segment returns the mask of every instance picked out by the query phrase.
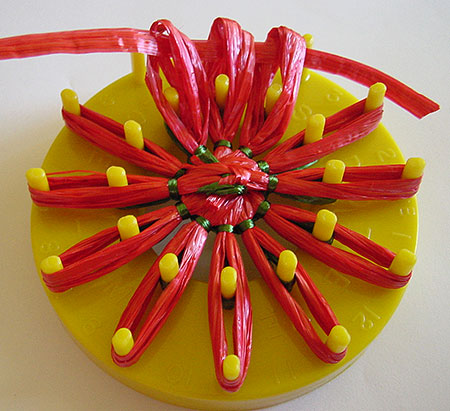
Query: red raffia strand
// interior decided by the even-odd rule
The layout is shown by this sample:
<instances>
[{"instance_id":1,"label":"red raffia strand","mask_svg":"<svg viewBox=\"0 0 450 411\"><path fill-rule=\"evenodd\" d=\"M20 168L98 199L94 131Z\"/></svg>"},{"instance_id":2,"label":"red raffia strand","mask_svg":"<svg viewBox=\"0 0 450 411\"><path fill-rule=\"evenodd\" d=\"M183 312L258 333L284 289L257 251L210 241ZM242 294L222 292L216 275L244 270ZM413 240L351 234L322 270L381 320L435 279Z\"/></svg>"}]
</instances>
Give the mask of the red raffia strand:
<instances>
[{"instance_id":1,"label":"red raffia strand","mask_svg":"<svg viewBox=\"0 0 450 411\"><path fill-rule=\"evenodd\" d=\"M183 293L191 277L202 252L208 234L206 230L194 221L189 224L183 226L167 245L161 254L156 260L134 293L120 319L116 330L125 327L135 332L151 300L160 278L159 261L166 253L182 254L179 272L175 278L164 289L143 323L138 335L134 337L135 342L131 351L126 356L119 356L111 345L111 354L115 363L123 367L131 365L138 361L141 356L162 327Z\"/></svg>"},{"instance_id":2,"label":"red raffia strand","mask_svg":"<svg viewBox=\"0 0 450 411\"><path fill-rule=\"evenodd\" d=\"M391 165L359 166L353 167L346 167L344 172L343 179L344 182L350 182L366 180L393 180L400 179L404 170L405 164L393 164ZM298 170L293 170L281 173L277 177L284 176L291 178L311 181L318 180L322 180L325 168L321 167L315 167L313 168L309 168Z\"/></svg>"},{"instance_id":3,"label":"red raffia strand","mask_svg":"<svg viewBox=\"0 0 450 411\"><path fill-rule=\"evenodd\" d=\"M345 174L343 183L334 184L326 183L319 181L309 181L298 178L290 177L289 172L278 175L278 184L275 190L276 193L289 195L318 197L335 199L361 201L362 200L396 200L410 198L418 192L422 177L415 179L403 179L399 176L394 179L382 178L390 173L382 168L390 169L390 165L380 167L352 167L353 175L353 181L349 182L345 181ZM370 175L374 169L381 172L382 177L380 180L376 174ZM366 176L359 180L358 179L359 175ZM398 170L399 167L393 167ZM400 165L402 169L405 167Z\"/></svg>"},{"instance_id":4,"label":"red raffia strand","mask_svg":"<svg viewBox=\"0 0 450 411\"><path fill-rule=\"evenodd\" d=\"M208 286L208 300L209 324L216 375L219 384L228 391L237 391L242 385L245 379L250 359L252 343L252 312L249 289L241 254L234 234L227 232L219 232L216 237L212 256ZM232 332L234 349L233 353L240 359L240 373L237 379L233 381L227 380L223 373L223 361L229 353L228 349L222 303L220 279L221 271L226 265L235 268L237 272L237 287L235 297L234 316Z\"/></svg>"},{"instance_id":5,"label":"red raffia strand","mask_svg":"<svg viewBox=\"0 0 450 411\"><path fill-rule=\"evenodd\" d=\"M276 43L278 52L270 63L256 64L251 99L249 100L240 136L240 146L249 147L255 155L262 153L274 145L282 137L289 123L297 97L301 79L302 70L306 49L306 43L302 36L285 27L271 29L265 43ZM269 115L265 118L264 106L267 90L271 83L278 68L280 69L283 86L282 92Z\"/></svg>"},{"instance_id":6,"label":"red raffia strand","mask_svg":"<svg viewBox=\"0 0 450 411\"><path fill-rule=\"evenodd\" d=\"M101 29L66 31L62 32L39 34L32 34L0 39L0 59L21 58L60 53L80 54L102 52L138 52L153 56L166 54L171 49L167 38L156 40L153 34L143 30L127 28L117 28L115 29ZM307 49L305 59L305 67L343 76L364 85L369 86L377 82L383 82L387 87L387 97L417 117L421 118L439 109L439 105L395 79L373 68L349 59L318 50ZM204 61L213 61L221 58L218 47L211 40L207 41L200 40L193 43ZM278 52L276 45L266 42L255 43L256 63L266 62L271 63Z\"/></svg>"},{"instance_id":7,"label":"red raffia strand","mask_svg":"<svg viewBox=\"0 0 450 411\"><path fill-rule=\"evenodd\" d=\"M377 82L381 82L385 84L387 88L386 96L391 100L417 117L421 118L430 113L439 110L439 105L422 95L414 91L399 81L371 67L349 59L321 51L313 50L308 50L307 57L305 63L306 67L333 74L339 75L369 87Z\"/></svg>"},{"instance_id":8,"label":"red raffia strand","mask_svg":"<svg viewBox=\"0 0 450 411\"><path fill-rule=\"evenodd\" d=\"M349 106L326 118L324 129L324 134L327 134L345 126L348 123L356 119L364 112L365 99L357 102ZM303 130L289 138L277 146L271 149L269 153L265 157L266 161L270 162L274 159L283 155L288 151L302 146L304 138L305 130Z\"/></svg>"},{"instance_id":9,"label":"red raffia strand","mask_svg":"<svg viewBox=\"0 0 450 411\"><path fill-rule=\"evenodd\" d=\"M82 284L89 282L113 271L145 252L162 240L180 223L182 219L174 205L148 213L137 218L138 223L142 230L139 234L128 239L114 244L111 243L119 239L119 233L117 227L108 228L82 241L70 248L60 255L64 269L51 274L42 273L43 279L48 288L54 292L62 292Z\"/></svg>"},{"instance_id":10,"label":"red raffia strand","mask_svg":"<svg viewBox=\"0 0 450 411\"><path fill-rule=\"evenodd\" d=\"M314 353L323 361L329 363L337 363L345 356L346 350L340 353L334 353L320 340L309 319L298 303L286 289L279 279L263 251L263 248L277 256L284 248L266 233L257 227L246 230L242 235L243 241L255 265L276 298L291 320L297 330ZM321 321L327 330L331 325L337 325L337 319L332 315L326 322ZM296 272L296 276L304 277L304 270L300 273L299 267ZM330 315L331 309L326 309L321 312ZM311 295L311 299L315 298Z\"/></svg>"},{"instance_id":11,"label":"red raffia strand","mask_svg":"<svg viewBox=\"0 0 450 411\"><path fill-rule=\"evenodd\" d=\"M352 253L337 248L327 243L318 240L305 230L290 221L303 222L300 216L305 215L304 210L299 210L293 207L272 205L268 212L264 215L264 220L279 234L298 247L304 250L320 261L341 272L361 279L372 284L386 288L400 288L406 285L411 277L411 272L406 276L397 275L382 267ZM340 229L338 236L345 246L354 246L365 257L371 257L378 263L385 267L389 267L394 257L393 253L372 242L368 243L359 236L354 240L347 238L353 234L349 229ZM369 243L374 249L367 254Z\"/></svg>"},{"instance_id":12,"label":"red raffia strand","mask_svg":"<svg viewBox=\"0 0 450 411\"><path fill-rule=\"evenodd\" d=\"M65 176L54 177L60 173L47 173L50 191L42 191L28 187L33 201L37 206L52 207L75 208L116 208L133 206L155 202L169 198L168 179L159 177L151 177L135 175L127 175L128 185L123 187L109 187L106 174L102 173L98 173L81 176L72 176L66 174L78 173L78 171L64 172Z\"/></svg>"},{"instance_id":13,"label":"red raffia strand","mask_svg":"<svg viewBox=\"0 0 450 411\"><path fill-rule=\"evenodd\" d=\"M278 154L275 156L270 154L264 159L268 162L271 173L278 173L283 171L292 170L293 168L305 166L313 161L332 153L338 149L354 142L364 137L374 130L381 120L384 108L380 107L366 113L362 113L355 119L347 123L331 134L315 142L285 151L282 155Z\"/></svg>"},{"instance_id":14,"label":"red raffia strand","mask_svg":"<svg viewBox=\"0 0 450 411\"><path fill-rule=\"evenodd\" d=\"M253 36L249 32L242 30L238 23L228 19L219 18L214 21L210 31L209 40L216 45L218 58L211 61L205 61L204 65L208 79L211 107L209 129L210 136L212 141L226 140L232 142L238 128L251 92L254 73L255 59L255 53ZM227 74L229 81L229 87L224 110L220 109L215 99L215 78L221 74Z\"/></svg>"},{"instance_id":15,"label":"red raffia strand","mask_svg":"<svg viewBox=\"0 0 450 411\"><path fill-rule=\"evenodd\" d=\"M163 175L172 177L181 167L181 163L178 159L159 147L158 145L144 138L145 150L138 149L128 144L125 140L124 136L123 125L111 119L96 113L80 104L81 111L80 116L72 114L63 109L62 114L68 128L88 141L107 152L145 169Z\"/></svg>"}]
</instances>

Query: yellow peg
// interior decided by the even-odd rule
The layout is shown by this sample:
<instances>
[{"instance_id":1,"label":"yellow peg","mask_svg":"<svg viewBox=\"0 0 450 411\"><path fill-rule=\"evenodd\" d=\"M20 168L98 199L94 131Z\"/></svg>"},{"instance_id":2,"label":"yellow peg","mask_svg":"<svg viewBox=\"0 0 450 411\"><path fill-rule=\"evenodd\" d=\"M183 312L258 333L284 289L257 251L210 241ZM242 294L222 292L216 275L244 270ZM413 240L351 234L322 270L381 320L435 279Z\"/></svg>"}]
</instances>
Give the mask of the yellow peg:
<instances>
[{"instance_id":1,"label":"yellow peg","mask_svg":"<svg viewBox=\"0 0 450 411\"><path fill-rule=\"evenodd\" d=\"M424 169L426 164L424 159L420 158L412 158L408 159L403 170L401 177L403 179L415 179L421 177L423 174Z\"/></svg>"},{"instance_id":2,"label":"yellow peg","mask_svg":"<svg viewBox=\"0 0 450 411\"><path fill-rule=\"evenodd\" d=\"M239 377L240 373L240 360L237 356L233 354L234 355L229 355L224 359L223 364L222 364L224 377L229 381L233 381L237 379Z\"/></svg>"},{"instance_id":3,"label":"yellow peg","mask_svg":"<svg viewBox=\"0 0 450 411\"><path fill-rule=\"evenodd\" d=\"M132 69L133 76L137 83L142 83L145 81L146 69L146 58L145 54L139 53L131 53Z\"/></svg>"},{"instance_id":4,"label":"yellow peg","mask_svg":"<svg viewBox=\"0 0 450 411\"><path fill-rule=\"evenodd\" d=\"M410 273L416 262L416 258L415 254L410 251L406 249L401 249L396 255L393 260L388 270L397 275L406 276Z\"/></svg>"},{"instance_id":5,"label":"yellow peg","mask_svg":"<svg viewBox=\"0 0 450 411\"><path fill-rule=\"evenodd\" d=\"M26 173L26 178L28 183L30 187L37 190L46 191L50 191L48 180L45 171L41 168L30 168Z\"/></svg>"},{"instance_id":6,"label":"yellow peg","mask_svg":"<svg viewBox=\"0 0 450 411\"><path fill-rule=\"evenodd\" d=\"M128 185L128 182L126 172L124 168L115 166L112 166L107 169L106 176L107 174L108 185L111 187L123 187Z\"/></svg>"},{"instance_id":7,"label":"yellow peg","mask_svg":"<svg viewBox=\"0 0 450 411\"><path fill-rule=\"evenodd\" d=\"M345 172L345 164L343 161L334 159L335 160L329 160L326 164L322 180L325 183L334 184L338 184L342 182L343 176Z\"/></svg>"},{"instance_id":8,"label":"yellow peg","mask_svg":"<svg viewBox=\"0 0 450 411\"><path fill-rule=\"evenodd\" d=\"M298 262L297 257L293 251L289 250L284 250L280 253L277 268L277 274L280 279L285 283L290 283L294 279L296 267Z\"/></svg>"},{"instance_id":9,"label":"yellow peg","mask_svg":"<svg viewBox=\"0 0 450 411\"><path fill-rule=\"evenodd\" d=\"M216 101L220 109L223 110L225 107L229 89L229 77L225 74L219 74L215 79L215 95Z\"/></svg>"},{"instance_id":10,"label":"yellow peg","mask_svg":"<svg viewBox=\"0 0 450 411\"><path fill-rule=\"evenodd\" d=\"M80 115L80 106L77 94L73 90L69 89L64 89L61 93L61 97L64 109L71 114Z\"/></svg>"},{"instance_id":11,"label":"yellow peg","mask_svg":"<svg viewBox=\"0 0 450 411\"><path fill-rule=\"evenodd\" d=\"M164 91L164 95L167 100L174 111L178 114L179 114L179 95L176 89L172 87L167 87Z\"/></svg>"},{"instance_id":12,"label":"yellow peg","mask_svg":"<svg viewBox=\"0 0 450 411\"><path fill-rule=\"evenodd\" d=\"M312 233L315 238L322 241L326 242L331 239L334 232L335 226L337 222L337 216L332 212L325 209L321 209L317 214L316 220L314 224Z\"/></svg>"},{"instance_id":13,"label":"yellow peg","mask_svg":"<svg viewBox=\"0 0 450 411\"><path fill-rule=\"evenodd\" d=\"M272 80L272 84L278 83L276 84L282 85L282 77L280 68L278 68L274 75L274 76Z\"/></svg>"},{"instance_id":14,"label":"yellow peg","mask_svg":"<svg viewBox=\"0 0 450 411\"><path fill-rule=\"evenodd\" d=\"M340 353L344 351L348 346L351 340L351 337L346 328L341 325L336 325L331 330L326 342L327 347L334 353Z\"/></svg>"},{"instance_id":15,"label":"yellow peg","mask_svg":"<svg viewBox=\"0 0 450 411\"><path fill-rule=\"evenodd\" d=\"M52 274L57 272L63 269L64 268L61 260L59 256L54 255L46 258L41 262L40 267L41 271L46 274Z\"/></svg>"},{"instance_id":16,"label":"yellow peg","mask_svg":"<svg viewBox=\"0 0 450 411\"><path fill-rule=\"evenodd\" d=\"M306 130L305 128L304 145L309 144L318 141L322 138L324 130L325 124L325 117L321 114L314 114L309 117L307 121Z\"/></svg>"},{"instance_id":17,"label":"yellow peg","mask_svg":"<svg viewBox=\"0 0 450 411\"><path fill-rule=\"evenodd\" d=\"M282 92L283 88L281 84L277 83L272 83L272 85L267 89L265 103L265 111L266 115L269 115L280 96Z\"/></svg>"},{"instance_id":18,"label":"yellow peg","mask_svg":"<svg viewBox=\"0 0 450 411\"><path fill-rule=\"evenodd\" d=\"M230 299L234 297L236 291L237 285L237 272L232 266L228 266L222 269L220 277L221 291L222 296L226 299Z\"/></svg>"},{"instance_id":19,"label":"yellow peg","mask_svg":"<svg viewBox=\"0 0 450 411\"><path fill-rule=\"evenodd\" d=\"M112 343L115 353L120 356L124 356L128 354L132 349L134 345L134 341L133 336L131 332L128 328L121 328L117 330L112 338Z\"/></svg>"},{"instance_id":20,"label":"yellow peg","mask_svg":"<svg viewBox=\"0 0 450 411\"><path fill-rule=\"evenodd\" d=\"M117 227L118 228L121 240L125 240L130 238L140 233L139 225L135 216L133 215L129 215L122 217L118 220Z\"/></svg>"},{"instance_id":21,"label":"yellow peg","mask_svg":"<svg viewBox=\"0 0 450 411\"><path fill-rule=\"evenodd\" d=\"M368 95L365 104L364 112L368 112L378 108L383 104L384 97L386 92L386 87L383 83L379 82L372 85L369 89Z\"/></svg>"},{"instance_id":22,"label":"yellow peg","mask_svg":"<svg viewBox=\"0 0 450 411\"><path fill-rule=\"evenodd\" d=\"M140 124L133 120L129 120L124 123L124 127L125 139L127 143L136 148L140 149L144 149L144 141L142 129Z\"/></svg>"},{"instance_id":23,"label":"yellow peg","mask_svg":"<svg viewBox=\"0 0 450 411\"><path fill-rule=\"evenodd\" d=\"M314 39L313 35L308 33L309 34L304 34L303 37L306 43L306 47L308 48L312 48L313 47Z\"/></svg>"},{"instance_id":24,"label":"yellow peg","mask_svg":"<svg viewBox=\"0 0 450 411\"><path fill-rule=\"evenodd\" d=\"M168 283L174 279L177 275L179 271L179 266L178 257L173 253L167 253L159 260L159 268L161 276L162 281Z\"/></svg>"}]
</instances>

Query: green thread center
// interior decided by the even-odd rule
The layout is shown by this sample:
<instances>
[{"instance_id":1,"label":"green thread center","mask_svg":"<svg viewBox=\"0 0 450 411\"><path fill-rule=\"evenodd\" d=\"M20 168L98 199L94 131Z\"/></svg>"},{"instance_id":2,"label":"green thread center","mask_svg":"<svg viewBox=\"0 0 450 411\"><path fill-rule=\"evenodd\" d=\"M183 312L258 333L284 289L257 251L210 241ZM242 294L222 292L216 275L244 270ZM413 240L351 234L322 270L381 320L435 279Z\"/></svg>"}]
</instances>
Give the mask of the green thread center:
<instances>
[{"instance_id":1,"label":"green thread center","mask_svg":"<svg viewBox=\"0 0 450 411\"><path fill-rule=\"evenodd\" d=\"M176 178L175 178L168 180L168 185L169 195L171 199L178 200L180 197L178 190L178 183Z\"/></svg>"},{"instance_id":2,"label":"green thread center","mask_svg":"<svg viewBox=\"0 0 450 411\"><path fill-rule=\"evenodd\" d=\"M251 159L253 157L253 153L251 149L248 147L243 146L239 147L239 150L244 153L247 157Z\"/></svg>"}]
</instances>

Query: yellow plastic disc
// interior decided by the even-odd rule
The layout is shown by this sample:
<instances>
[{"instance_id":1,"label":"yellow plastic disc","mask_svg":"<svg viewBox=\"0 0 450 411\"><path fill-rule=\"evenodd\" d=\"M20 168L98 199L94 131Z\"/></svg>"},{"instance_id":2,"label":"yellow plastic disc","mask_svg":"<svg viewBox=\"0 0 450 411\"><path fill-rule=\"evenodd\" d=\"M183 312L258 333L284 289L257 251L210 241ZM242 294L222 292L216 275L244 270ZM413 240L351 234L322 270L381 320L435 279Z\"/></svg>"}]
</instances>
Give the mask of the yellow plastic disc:
<instances>
[{"instance_id":1,"label":"yellow plastic disc","mask_svg":"<svg viewBox=\"0 0 450 411\"><path fill-rule=\"evenodd\" d=\"M297 397L330 380L353 362L384 327L402 298L404 289L392 290L383 289L342 274L298 251L298 258L333 308L342 325L347 329L351 337L347 355L341 363L334 365L325 364L315 357L252 266L246 266L249 277L254 324L252 357L245 382L240 390L232 394L221 389L216 380L209 333L207 307L207 283L193 279L168 320L139 362L128 368L120 368L111 361L111 342L117 322L129 299L155 258L155 253L148 252L120 269L92 282L60 294L51 293L44 287L55 310L75 340L91 359L112 376L135 389L159 400L197 409L252 409L271 405ZM339 223L359 232L396 252L402 249L415 250L417 226L417 206L415 198L401 201L358 202L340 201L325 207L337 215ZM31 223L33 249L37 267L46 256L59 254L79 241L115 223L130 210L72 210L33 207ZM123 123L132 119L141 125L145 137L155 141L174 154L179 151L165 133L163 121L143 81L143 77L130 74L108 86L89 101L86 106ZM143 170L105 153L64 128L56 138L43 164L45 172L76 169L104 171L112 165L123 167L128 174L142 174ZM313 114L320 113L327 116L354 102L355 98L334 83L306 70L297 104L286 137L292 135L305 127L307 119ZM341 160L348 166L396 163L405 161L385 127L381 125L365 138L320 161L318 165L323 166L332 158ZM225 312L228 327L232 320L232 312ZM297 289L294 295L307 310ZM299 205L292 200L273 199ZM320 207L308 207L317 211ZM136 209L132 214L143 212Z\"/></svg>"}]
</instances>

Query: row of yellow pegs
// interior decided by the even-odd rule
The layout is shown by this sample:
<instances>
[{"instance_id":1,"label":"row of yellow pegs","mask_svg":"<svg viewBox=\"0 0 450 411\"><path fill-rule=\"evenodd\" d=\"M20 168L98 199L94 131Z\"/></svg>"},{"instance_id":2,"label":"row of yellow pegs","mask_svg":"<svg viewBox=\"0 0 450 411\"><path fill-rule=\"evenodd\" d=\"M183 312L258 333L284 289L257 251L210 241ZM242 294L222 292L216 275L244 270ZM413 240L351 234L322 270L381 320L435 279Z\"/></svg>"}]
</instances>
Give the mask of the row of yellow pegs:
<instances>
[{"instance_id":1,"label":"row of yellow pegs","mask_svg":"<svg viewBox=\"0 0 450 411\"><path fill-rule=\"evenodd\" d=\"M223 110L225 107L229 89L229 77L225 74L219 74L215 80L215 98L220 110ZM163 92L166 99L169 104L177 115L179 114L179 95L176 89L170 86L165 88Z\"/></svg>"},{"instance_id":2,"label":"row of yellow pegs","mask_svg":"<svg viewBox=\"0 0 450 411\"><path fill-rule=\"evenodd\" d=\"M316 220L313 227L312 234L316 239L326 242L332 238L337 222L337 216L332 212L323 208L317 214ZM295 272L297 265L297 257L291 250L285 250L280 253L277 268L277 274L283 282L288 283L294 279ZM395 256L389 268L390 271L398 275L408 275L416 261L415 254L405 249L401 249ZM176 255L172 253L167 253L159 260L159 268L162 280L167 283L173 280L178 273L179 269L178 259ZM224 298L229 299L233 298L235 294L237 285L237 273L234 268L228 266L223 269L220 276L221 292ZM122 216L118 221L117 226L121 240L126 240L135 236L140 233L138 222L135 216L131 215ZM47 274L51 274L60 270L63 268L61 260L58 256L50 256L43 260L41 267L42 271Z\"/></svg>"},{"instance_id":3,"label":"row of yellow pegs","mask_svg":"<svg viewBox=\"0 0 450 411\"><path fill-rule=\"evenodd\" d=\"M327 241L332 234L337 220L335 214L327 210L319 210L312 234L317 238ZM290 250L285 250L280 253L276 271L280 279L286 283L293 280L297 266L297 256ZM336 354L345 350L350 342L350 335L343 325L335 325L326 340L327 347ZM159 260L159 267L161 278L164 282L168 283L174 279L180 270L177 256L172 253L167 253ZM131 331L126 328L121 328L113 335L112 344L116 353L122 356L127 355L135 345ZM395 257L390 267L390 271L399 275L407 275L410 271L415 262L415 255L408 250L402 249ZM221 271L220 281L222 297L230 299L235 296L237 285L237 273L233 267L226 267ZM128 215L119 219L117 226L122 240L125 240L139 234L139 228L136 217ZM232 381L237 379L240 374L240 358L232 354L226 357L223 362L223 372L226 379ZM61 259L57 256L49 256L41 264L41 270L48 275L63 269Z\"/></svg>"},{"instance_id":4,"label":"row of yellow pegs","mask_svg":"<svg viewBox=\"0 0 450 411\"><path fill-rule=\"evenodd\" d=\"M225 74L219 74L215 80L215 100L220 110L224 110L228 96L229 86L229 77ZM267 116L270 113L281 94L283 89L281 84L275 82L267 89L265 101L265 112ZM165 88L163 92L166 99L169 104L177 115L179 114L179 95L176 89L170 86Z\"/></svg>"},{"instance_id":5,"label":"row of yellow pegs","mask_svg":"<svg viewBox=\"0 0 450 411\"><path fill-rule=\"evenodd\" d=\"M229 86L229 77L225 74L219 74L215 80L215 100L220 110L224 110L228 96ZM266 93L265 106L265 112L267 116L270 113L281 94L282 90L282 85L278 83L273 83L268 89ZM179 95L176 89L170 86L165 88L163 92L166 99L177 115L179 114Z\"/></svg>"},{"instance_id":6,"label":"row of yellow pegs","mask_svg":"<svg viewBox=\"0 0 450 411\"><path fill-rule=\"evenodd\" d=\"M304 144L309 144L320 140L323 136L326 119L322 114L314 114L308 118L307 124L305 130ZM139 149L144 149L144 142L141 125L133 120L128 120L124 125L125 139L130 145ZM382 105L386 91L386 86L382 83L376 83L370 87L366 101L364 111L367 112L375 109ZM216 101L220 108L224 110L229 88L229 79L227 75L223 74L219 74L215 80ZM61 94L63 105L66 111L78 115L80 114L80 107L77 94L73 90L65 89ZM283 89L281 84L274 82L266 92L265 106L266 116L270 113L281 94ZM401 178L417 178L421 176L425 165L424 160L417 158L408 160L407 166ZM139 53L132 53L132 60L133 74L138 81L144 81L145 75L145 56ZM344 173L345 166L336 162L325 172L323 181L329 183L336 183L340 182L339 175ZM164 90L164 94L167 100L176 113L179 114L179 96L177 91L174 87L169 87ZM313 43L313 37L309 34L304 35L308 48L311 48Z\"/></svg>"},{"instance_id":7,"label":"row of yellow pegs","mask_svg":"<svg viewBox=\"0 0 450 411\"><path fill-rule=\"evenodd\" d=\"M341 183L345 172L345 164L343 161L334 159L327 162L325 166L322 181L326 183L333 184ZM31 188L42 191L50 191L50 189L46 173L42 168L30 168L26 174L27 182ZM415 179L422 176L425 166L425 161L420 158L411 158L408 159L402 172L401 178L406 179ZM116 166L112 166L107 169L106 173L109 187L123 187L128 185L128 181L126 172L124 168Z\"/></svg>"},{"instance_id":8,"label":"row of yellow pegs","mask_svg":"<svg viewBox=\"0 0 450 411\"><path fill-rule=\"evenodd\" d=\"M322 138L325 124L325 117L321 114L315 114L309 117L305 131L304 144L308 144L318 141ZM386 91L386 86L382 83L375 83L370 87L366 101L364 111L367 112L375 109L382 105ZM219 74L215 80L215 95L216 101L220 109L223 110L225 106L229 89L229 77L225 74ZM141 128L139 124L131 120L124 125L126 140L133 146L142 149L144 146ZM281 95L283 88L281 84L274 81L266 92L265 107L266 116L270 113ZM146 69L145 64L145 55L138 53L132 53L132 71L137 82L144 82ZM401 178L417 178L421 176L425 162L421 159L410 159ZM63 104L66 110L75 114L79 114L79 107L78 98L72 90L64 90L62 94L63 100ZM164 94L167 100L176 113L179 114L179 96L177 90L172 87L168 87L164 90ZM329 183L340 182L338 176L341 172L343 175L342 165L334 163L333 168L338 168L333 173L327 172L324 177L324 181ZM307 48L312 48L314 40L312 34L304 34Z\"/></svg>"},{"instance_id":9,"label":"row of yellow pegs","mask_svg":"<svg viewBox=\"0 0 450 411\"><path fill-rule=\"evenodd\" d=\"M306 144L316 141L322 137L325 118L320 114L310 116L306 130L305 143ZM382 105L387 87L382 83L376 83L370 87L365 106L365 112L370 111L375 109ZM229 89L229 77L225 74L219 74L215 80L215 98L218 105L222 111L225 107ZM132 61L132 72L134 77L137 82L144 82L146 72L145 55L140 53L131 53ZM283 85L274 81L266 92L265 107L266 116L270 113L281 94L283 89ZM68 112L79 115L80 111L77 95L72 91L67 89L63 91L62 95L63 99L67 102L64 106ZM164 91L165 97L175 112L179 115L179 96L177 90L172 87L167 87ZM312 34L304 34L307 48L312 48L314 40Z\"/></svg>"},{"instance_id":10,"label":"row of yellow pegs","mask_svg":"<svg viewBox=\"0 0 450 411\"><path fill-rule=\"evenodd\" d=\"M326 242L332 238L337 222L337 215L327 209L321 209L317 214L313 227L312 234L316 239ZM293 280L295 271L297 264L297 259L294 253L288 249L280 253L277 272L282 281L288 283ZM416 261L415 254L405 249L401 249L397 254L390 265L389 270L395 274L400 275L408 275ZM232 267L225 267L221 273L221 289L223 297L227 299L233 298L236 291L237 275L236 270ZM159 267L163 281L169 283L177 274L179 269L177 256L172 253L168 253L160 260ZM117 226L121 239L125 240L139 234L140 230L136 217L132 215L127 215L118 220ZM107 172L108 180L111 186L119 186L124 183L126 186L126 174L124 169L120 167L110 167ZM61 261L58 256L49 256L43 263L42 268L43 272L50 274L63 269ZM37 173L32 172L33 176Z\"/></svg>"},{"instance_id":11,"label":"row of yellow pegs","mask_svg":"<svg viewBox=\"0 0 450 411\"><path fill-rule=\"evenodd\" d=\"M224 110L229 92L229 77L225 74L221 73L215 79L215 100L220 110ZM272 110L275 104L279 98L283 89L281 84L274 82L268 89L266 93L265 104L265 112L267 116ZM163 92L166 99L174 111L179 115L179 95L176 89L172 87L167 87ZM308 48L312 46L313 39L311 35L307 34L304 36ZM135 70L133 64L133 71Z\"/></svg>"}]
</instances>

